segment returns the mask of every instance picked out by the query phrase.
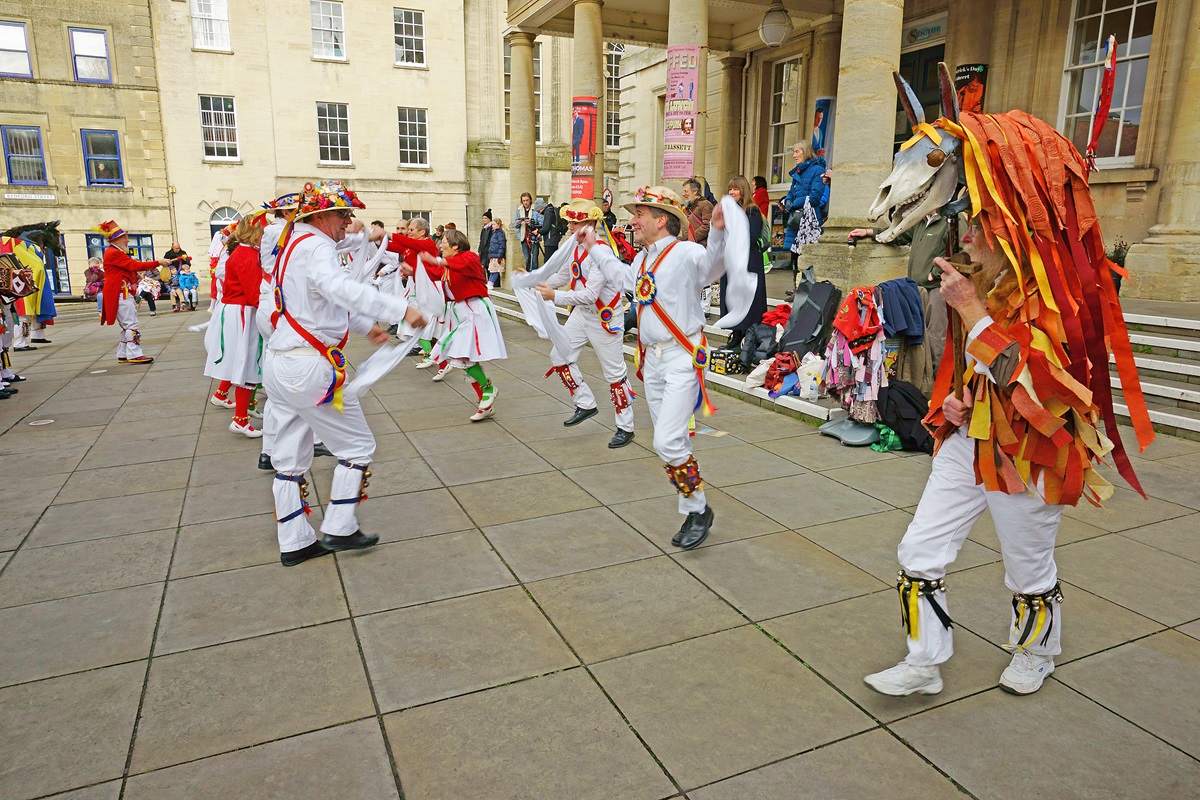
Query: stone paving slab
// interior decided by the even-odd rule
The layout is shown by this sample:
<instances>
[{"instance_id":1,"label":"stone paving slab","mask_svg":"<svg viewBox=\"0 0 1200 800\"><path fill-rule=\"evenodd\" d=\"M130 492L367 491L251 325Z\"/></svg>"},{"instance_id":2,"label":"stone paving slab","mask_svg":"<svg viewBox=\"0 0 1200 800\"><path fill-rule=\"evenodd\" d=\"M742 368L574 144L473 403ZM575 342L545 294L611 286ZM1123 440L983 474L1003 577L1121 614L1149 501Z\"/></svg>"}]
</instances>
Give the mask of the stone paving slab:
<instances>
[{"instance_id":1,"label":"stone paving slab","mask_svg":"<svg viewBox=\"0 0 1200 800\"><path fill-rule=\"evenodd\" d=\"M383 538L375 550L327 557L290 570L279 567L270 496L271 474L257 470L259 444L228 432L230 411L209 405L201 340L179 315L143 319L146 349L161 358L149 367L116 364L111 329L97 330L91 310L63 310L51 346L18 357L22 394L0 404L0 481L30 490L7 492L0 529L0 798L114 800L537 798L876 798L918 787L926 797L1178 798L1200 796L1200 724L1192 698L1200 678L1200 444L1163 437L1137 458L1149 501L1120 484L1107 507L1068 509L1060 529L1058 563L1066 594L1063 656L1041 693L1021 699L997 691L1010 608L998 538L986 513L966 540L948 579L958 654L944 667L945 690L935 697L888 698L869 691L861 676L894 663L905 653L894 592L895 552L929 473L929 457L844 447L803 423L726 396L693 440L717 522L703 547L683 554L667 543L679 524L676 502L654 454L644 399L635 401L637 439L623 450L608 450L614 420L607 410L574 429L561 425L570 410L562 384L544 379L547 346L525 327L503 323L511 359L487 368L500 390L495 420L471 424L472 392L460 375L438 384L406 361L363 399L378 445L362 525ZM335 462L321 457L309 472L317 527ZM347 349L353 363L371 350L358 340Z\"/></svg>"}]
</instances>

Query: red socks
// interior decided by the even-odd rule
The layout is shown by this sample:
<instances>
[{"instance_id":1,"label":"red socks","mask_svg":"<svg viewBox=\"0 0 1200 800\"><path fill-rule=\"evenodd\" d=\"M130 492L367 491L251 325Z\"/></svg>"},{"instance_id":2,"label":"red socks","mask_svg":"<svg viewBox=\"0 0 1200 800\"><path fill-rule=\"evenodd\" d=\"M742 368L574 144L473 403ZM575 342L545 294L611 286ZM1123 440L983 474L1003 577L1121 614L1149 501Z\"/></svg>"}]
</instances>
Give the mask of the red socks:
<instances>
[{"instance_id":1,"label":"red socks","mask_svg":"<svg viewBox=\"0 0 1200 800\"><path fill-rule=\"evenodd\" d=\"M240 424L245 425L248 421L248 413L250 401L252 394L252 389L240 386L237 386L235 390L235 407L234 420Z\"/></svg>"}]
</instances>

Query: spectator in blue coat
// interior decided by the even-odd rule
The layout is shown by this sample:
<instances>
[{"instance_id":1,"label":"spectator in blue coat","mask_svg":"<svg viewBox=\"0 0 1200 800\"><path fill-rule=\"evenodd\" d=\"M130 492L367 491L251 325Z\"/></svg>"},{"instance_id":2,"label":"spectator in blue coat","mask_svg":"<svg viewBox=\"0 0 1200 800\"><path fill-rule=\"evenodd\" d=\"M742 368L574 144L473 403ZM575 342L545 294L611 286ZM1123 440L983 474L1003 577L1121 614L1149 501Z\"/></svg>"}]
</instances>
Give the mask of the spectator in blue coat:
<instances>
[{"instance_id":1,"label":"spectator in blue coat","mask_svg":"<svg viewBox=\"0 0 1200 800\"><path fill-rule=\"evenodd\" d=\"M791 185L787 195L779 202L788 222L785 233L784 247L790 249L795 239L797 229L791 225L792 212L803 210L806 198L817 215L819 223L825 220L821 215L822 201L826 187L822 179L826 169L826 163L822 157L812 155L811 146L808 141L801 140L792 146L792 155L796 165L790 172ZM792 266L794 272L797 265L797 254L792 253Z\"/></svg>"},{"instance_id":2,"label":"spectator in blue coat","mask_svg":"<svg viewBox=\"0 0 1200 800\"><path fill-rule=\"evenodd\" d=\"M506 234L502 219L497 217L491 225L491 233L488 245L488 251L480 255L486 263L489 281L494 288L500 288L502 280L507 249Z\"/></svg>"}]
</instances>

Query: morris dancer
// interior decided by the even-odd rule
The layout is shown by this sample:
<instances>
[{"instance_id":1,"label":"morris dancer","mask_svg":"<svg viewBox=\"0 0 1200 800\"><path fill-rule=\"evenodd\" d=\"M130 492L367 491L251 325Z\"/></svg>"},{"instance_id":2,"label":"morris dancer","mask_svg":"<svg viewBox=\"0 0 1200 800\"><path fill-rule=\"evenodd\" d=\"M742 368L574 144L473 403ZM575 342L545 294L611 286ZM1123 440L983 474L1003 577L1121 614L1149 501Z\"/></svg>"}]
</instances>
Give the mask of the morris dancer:
<instances>
[{"instance_id":1,"label":"morris dancer","mask_svg":"<svg viewBox=\"0 0 1200 800\"><path fill-rule=\"evenodd\" d=\"M343 238L355 208L366 207L351 191L337 183L308 183L300 195L295 225L285 234L275 274L277 326L268 344L263 376L279 426L271 459L277 471L273 488L282 564L292 566L329 552L370 547L378 542L378 536L361 532L356 515L357 504L363 499L375 442L357 397L341 394L345 376L345 357L342 351L353 329L378 345L390 338L377 319L403 319L415 326L425 324L421 313L401 299L385 295L349 277L341 267L334 245ZM321 529L325 535L319 543L307 519L307 485L304 476L312 464L314 431L338 458Z\"/></svg>"},{"instance_id":2,"label":"morris dancer","mask_svg":"<svg viewBox=\"0 0 1200 800\"><path fill-rule=\"evenodd\" d=\"M462 368L469 377L479 402L476 412L470 418L472 423L493 417L497 390L484 371L482 362L505 359L507 355L498 319L489 299L488 285L479 258L470 248L469 241L462 232L448 228L438 246L442 255L435 258L423 251L418 256L432 279L443 281L444 291L450 302L447 313L449 329L430 353L432 360L446 362L438 377L445 375L452 368Z\"/></svg>"},{"instance_id":3,"label":"morris dancer","mask_svg":"<svg viewBox=\"0 0 1200 800\"><path fill-rule=\"evenodd\" d=\"M574 413L563 424L568 427L576 425L598 413L596 397L586 383L577 362L584 346L590 342L600 364L603 376L608 383L615 411L616 432L607 446L612 449L623 447L634 439L634 413L623 348L623 299L621 278L626 271L622 265L610 269L610 276L601 268L597 250L587 252L573 239L568 237L566 244L558 249L538 274L550 273L550 278L535 287L542 298L572 308L563 329L569 338L570 352L564 354L551 350L552 368L546 375L557 373L574 401ZM603 211L590 199L575 199L562 212L572 236L585 228L594 230L603 217ZM613 265L616 259L611 257L606 263ZM515 281L526 277L520 274Z\"/></svg>"},{"instance_id":4,"label":"morris dancer","mask_svg":"<svg viewBox=\"0 0 1200 800\"><path fill-rule=\"evenodd\" d=\"M135 301L139 273L162 266L168 266L169 260L164 257L154 261L138 261L127 255L128 235L112 219L92 229L106 237L107 243L103 259L104 279L104 313L101 325L120 325L121 334L117 350L118 362L124 364L151 364L154 359L143 354L140 345L137 309Z\"/></svg>"},{"instance_id":5,"label":"morris dancer","mask_svg":"<svg viewBox=\"0 0 1200 800\"><path fill-rule=\"evenodd\" d=\"M263 234L260 215L240 220L225 246L229 252L223 284L223 301L211 324L219 328L218 350L209 353L204 374L220 381L222 386L232 385L235 389L234 415L229 430L249 438L260 438L264 433L250 424L250 405L253 392L262 379L262 337L255 323L255 316L263 273L260 263L260 245Z\"/></svg>"},{"instance_id":6,"label":"morris dancer","mask_svg":"<svg viewBox=\"0 0 1200 800\"><path fill-rule=\"evenodd\" d=\"M706 540L715 516L707 504L698 465L694 458L688 429L689 419L699 407L708 415L715 411L708 399L703 377L709 351L703 331L705 316L700 299L702 290L726 272L724 260L726 218L720 206L714 210L707 247L677 239L687 223L687 214L678 195L667 187L655 186L638 190L634 203L623 206L633 215L631 224L644 247L626 271L637 275L633 298L638 305L638 330L643 380L654 431L654 450L664 462L668 478L679 494L678 509L686 518L670 543L687 551ZM609 248L596 248L595 228L584 228L575 237L595 258L620 263ZM731 301L732 313L746 313Z\"/></svg>"},{"instance_id":7,"label":"morris dancer","mask_svg":"<svg viewBox=\"0 0 1200 800\"><path fill-rule=\"evenodd\" d=\"M953 653L950 612L945 593L945 572L984 509L991 511L1005 566L1005 583L1013 593L1010 631L1006 648L1015 654L998 681L1003 690L1020 695L1035 693L1054 670L1054 657L1061 652L1063 594L1053 554L1062 511L1085 497L1095 505L1112 495L1113 488L1093 467L1110 452L1121 476L1141 492L1121 442L1112 404L1108 353L1114 354L1132 423L1143 450L1154 438L1087 183L1085 163L1069 140L1045 123L1019 111L987 115L958 111L948 71L940 64L944 116L929 124L906 83L896 77L915 135L897 154L895 167L871 215L889 217L890 226L878 237L885 242L917 223L928 209L946 207L954 220L955 174L964 169L972 219L959 244L979 269L972 279L962 276L950 261L940 258L942 296L960 319L966 347L946 345L926 422L938 440L930 477L899 549L898 586L909 654L895 667L865 677L868 686L887 695L936 694L944 688L939 668ZM968 385L951 393L957 373Z\"/></svg>"},{"instance_id":8,"label":"morris dancer","mask_svg":"<svg viewBox=\"0 0 1200 800\"><path fill-rule=\"evenodd\" d=\"M413 286L420 277L415 272L423 268L419 256L423 253L436 260L440 255L438 245L429 237L429 223L421 217L415 217L407 222L407 234L399 229L388 241L387 249L399 255L408 268L402 273L409 276ZM447 363L431 356L433 346L447 331L447 315L443 312L440 317L432 318L421 335L418 344L426 357L415 365L417 369L426 369L433 366L439 367L432 380L440 382L446 377L449 367ZM449 302L442 279L432 277L432 273L442 274L436 270L426 270L435 287L443 296L443 305L448 308Z\"/></svg>"}]
</instances>

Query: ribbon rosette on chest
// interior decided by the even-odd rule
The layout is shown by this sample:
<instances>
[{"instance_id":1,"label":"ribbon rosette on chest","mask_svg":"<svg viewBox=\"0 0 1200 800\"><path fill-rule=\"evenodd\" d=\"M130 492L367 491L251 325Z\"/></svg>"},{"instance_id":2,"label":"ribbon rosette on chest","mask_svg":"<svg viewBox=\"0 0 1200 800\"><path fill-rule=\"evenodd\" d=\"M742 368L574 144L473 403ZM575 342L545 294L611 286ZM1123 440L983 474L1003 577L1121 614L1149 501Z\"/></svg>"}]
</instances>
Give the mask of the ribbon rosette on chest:
<instances>
[{"instance_id":1,"label":"ribbon rosette on chest","mask_svg":"<svg viewBox=\"0 0 1200 800\"><path fill-rule=\"evenodd\" d=\"M655 300L657 292L656 282L653 273L647 272L640 276L635 287L634 297L637 304L644 306L650 304Z\"/></svg>"},{"instance_id":2,"label":"ribbon rosette on chest","mask_svg":"<svg viewBox=\"0 0 1200 800\"><path fill-rule=\"evenodd\" d=\"M698 345L693 354L693 364L696 369L701 370L705 369L707 366L709 358L708 348L704 345Z\"/></svg>"},{"instance_id":3,"label":"ribbon rosette on chest","mask_svg":"<svg viewBox=\"0 0 1200 800\"><path fill-rule=\"evenodd\" d=\"M278 313L283 313L284 309L284 300L281 286L276 285L273 291L275 307Z\"/></svg>"},{"instance_id":4,"label":"ribbon rosette on chest","mask_svg":"<svg viewBox=\"0 0 1200 800\"><path fill-rule=\"evenodd\" d=\"M328 357L331 363L336 369L343 370L346 365L346 359L341 349L335 346L331 346L327 351Z\"/></svg>"},{"instance_id":5,"label":"ribbon rosette on chest","mask_svg":"<svg viewBox=\"0 0 1200 800\"><path fill-rule=\"evenodd\" d=\"M604 306L599 310L598 314L603 330L608 333L612 334L618 332L613 330L611 326L614 316L614 309L610 306Z\"/></svg>"},{"instance_id":6,"label":"ribbon rosette on chest","mask_svg":"<svg viewBox=\"0 0 1200 800\"><path fill-rule=\"evenodd\" d=\"M571 273L573 281L578 281L582 279L582 271L580 262L577 260L573 260L571 266Z\"/></svg>"}]
</instances>

